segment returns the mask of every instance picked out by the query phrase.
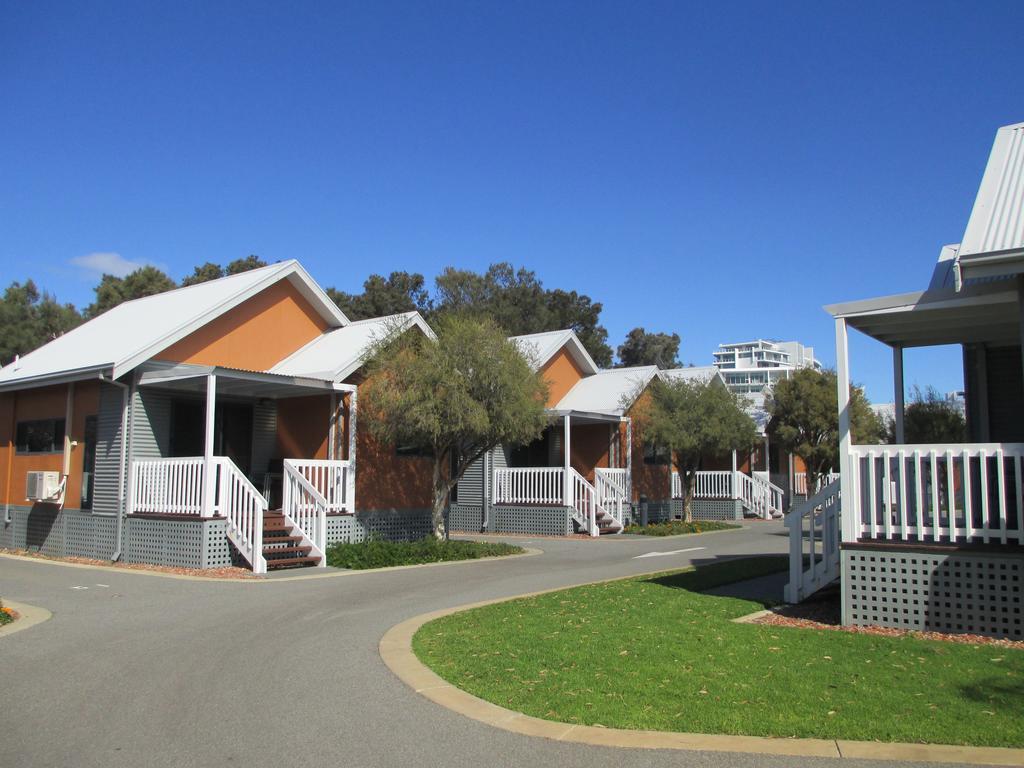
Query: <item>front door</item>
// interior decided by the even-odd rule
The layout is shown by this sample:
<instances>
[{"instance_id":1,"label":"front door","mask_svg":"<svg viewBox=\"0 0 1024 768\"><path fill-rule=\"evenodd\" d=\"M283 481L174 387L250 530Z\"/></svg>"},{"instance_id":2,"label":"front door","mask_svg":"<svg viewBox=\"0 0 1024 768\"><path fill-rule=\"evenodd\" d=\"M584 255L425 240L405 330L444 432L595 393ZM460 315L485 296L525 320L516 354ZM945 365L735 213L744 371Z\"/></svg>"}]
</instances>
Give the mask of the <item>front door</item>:
<instances>
[{"instance_id":1,"label":"front door","mask_svg":"<svg viewBox=\"0 0 1024 768\"><path fill-rule=\"evenodd\" d=\"M251 473L253 428L253 408L250 403L228 402L217 401L215 412L213 455L229 457L246 476ZM187 457L202 456L204 452L205 402L200 399L183 399L172 402L169 452L171 457Z\"/></svg>"}]
</instances>

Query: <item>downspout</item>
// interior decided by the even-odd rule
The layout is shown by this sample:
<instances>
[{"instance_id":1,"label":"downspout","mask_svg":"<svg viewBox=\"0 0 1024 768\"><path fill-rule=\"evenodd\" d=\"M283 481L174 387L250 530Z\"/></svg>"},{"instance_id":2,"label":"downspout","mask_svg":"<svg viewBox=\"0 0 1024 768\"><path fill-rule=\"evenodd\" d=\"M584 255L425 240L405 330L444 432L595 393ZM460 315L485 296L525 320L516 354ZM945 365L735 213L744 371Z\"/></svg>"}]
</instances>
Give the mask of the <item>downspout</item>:
<instances>
[{"instance_id":1,"label":"downspout","mask_svg":"<svg viewBox=\"0 0 1024 768\"><path fill-rule=\"evenodd\" d=\"M489 471L489 460L491 453L490 451L485 451L481 458L482 464L482 499L483 513L482 518L481 533L487 532L489 524L490 500L493 489L493 480L490 476Z\"/></svg>"},{"instance_id":2,"label":"downspout","mask_svg":"<svg viewBox=\"0 0 1024 768\"><path fill-rule=\"evenodd\" d=\"M128 385L111 378L107 378L102 373L98 376L101 382L111 384L122 389L122 414L118 487L118 505L116 535L116 548L111 557L112 563L120 560L122 553L122 542L124 522L126 511L125 487L126 481L126 464L128 453L128 432L129 398L132 388Z\"/></svg>"},{"instance_id":3,"label":"downspout","mask_svg":"<svg viewBox=\"0 0 1024 768\"><path fill-rule=\"evenodd\" d=\"M8 443L8 455L5 488L5 507L4 522L7 523L11 522L10 508L11 486L11 482L13 471L13 460L15 452L15 446L14 444L17 420L18 391L12 393L12 404L10 432Z\"/></svg>"}]
</instances>

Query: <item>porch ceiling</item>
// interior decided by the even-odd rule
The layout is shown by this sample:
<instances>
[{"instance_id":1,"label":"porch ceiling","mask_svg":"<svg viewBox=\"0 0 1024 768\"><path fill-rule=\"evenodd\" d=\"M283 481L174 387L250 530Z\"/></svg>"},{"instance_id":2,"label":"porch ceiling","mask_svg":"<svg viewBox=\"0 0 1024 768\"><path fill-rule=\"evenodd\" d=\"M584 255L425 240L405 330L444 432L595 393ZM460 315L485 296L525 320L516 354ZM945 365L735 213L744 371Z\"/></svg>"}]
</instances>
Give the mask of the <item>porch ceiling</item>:
<instances>
[{"instance_id":1,"label":"porch ceiling","mask_svg":"<svg viewBox=\"0 0 1024 768\"><path fill-rule=\"evenodd\" d=\"M1001 282L982 285L968 286L958 293L950 289L924 291L829 306L825 309L837 318L844 318L849 326L886 344L913 347L971 343L987 343L1001 345L1020 343L1020 318L1016 285Z\"/></svg>"},{"instance_id":2,"label":"porch ceiling","mask_svg":"<svg viewBox=\"0 0 1024 768\"><path fill-rule=\"evenodd\" d=\"M140 386L156 387L184 392L204 393L206 389L206 376L213 374L217 376L216 387L218 395L275 399L281 399L342 391L349 391L352 387L324 380L258 372L244 371L212 366L176 365L176 366L151 368L142 372L139 381Z\"/></svg>"},{"instance_id":3,"label":"porch ceiling","mask_svg":"<svg viewBox=\"0 0 1024 768\"><path fill-rule=\"evenodd\" d=\"M549 409L548 413L561 419L568 415L570 419L570 424L587 424L610 423L618 423L622 421L622 415L615 413L588 412L569 410L563 410Z\"/></svg>"}]
</instances>

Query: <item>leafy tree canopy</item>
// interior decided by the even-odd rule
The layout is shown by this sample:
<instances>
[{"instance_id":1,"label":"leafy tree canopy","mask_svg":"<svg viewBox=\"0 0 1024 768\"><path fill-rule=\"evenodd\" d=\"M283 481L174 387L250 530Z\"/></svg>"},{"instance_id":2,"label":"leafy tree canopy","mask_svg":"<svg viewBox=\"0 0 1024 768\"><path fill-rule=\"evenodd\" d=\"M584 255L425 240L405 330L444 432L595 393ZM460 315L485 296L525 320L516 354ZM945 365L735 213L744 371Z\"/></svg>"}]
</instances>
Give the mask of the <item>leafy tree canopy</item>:
<instances>
[{"instance_id":1,"label":"leafy tree canopy","mask_svg":"<svg viewBox=\"0 0 1024 768\"><path fill-rule=\"evenodd\" d=\"M679 367L678 354L681 339L677 333L647 332L643 327L636 327L628 333L623 344L618 347L617 354L620 366L624 367L646 365L655 365L662 369Z\"/></svg>"},{"instance_id":2,"label":"leafy tree canopy","mask_svg":"<svg viewBox=\"0 0 1024 768\"><path fill-rule=\"evenodd\" d=\"M232 275L241 273L269 265L264 261L255 255L250 255L246 257L234 260L228 263L225 269L226 275Z\"/></svg>"},{"instance_id":3,"label":"leafy tree canopy","mask_svg":"<svg viewBox=\"0 0 1024 768\"><path fill-rule=\"evenodd\" d=\"M787 451L800 457L806 465L808 489L817 487L819 478L839 466L838 401L837 377L834 371L817 372L811 369L799 369L790 378L778 381L766 402L770 416L769 431L773 439ZM874 444L880 442L883 434L883 425L871 408L861 388L852 385L850 395L851 438L857 443Z\"/></svg>"},{"instance_id":4,"label":"leafy tree canopy","mask_svg":"<svg viewBox=\"0 0 1024 768\"><path fill-rule=\"evenodd\" d=\"M932 386L923 391L915 385L911 393L911 402L906 405L904 413L904 439L906 443L922 444L967 442L967 427L964 415L954 404L946 399ZM887 424L889 441L895 443L895 424L891 421Z\"/></svg>"},{"instance_id":5,"label":"leafy tree canopy","mask_svg":"<svg viewBox=\"0 0 1024 768\"><path fill-rule=\"evenodd\" d=\"M444 512L451 489L471 463L497 445L522 445L537 439L549 421L544 408L546 384L506 336L505 331L488 319L448 313L435 320L436 343L417 333L392 333L378 345L370 357L366 379L360 387L360 425L385 444L419 447L433 456L433 523L436 536L444 536Z\"/></svg>"},{"instance_id":6,"label":"leafy tree canopy","mask_svg":"<svg viewBox=\"0 0 1024 768\"><path fill-rule=\"evenodd\" d=\"M73 305L60 303L49 293L40 293L33 281L29 280L24 283L14 282L6 289L0 302L0 366L11 362L16 355L24 355L82 323L82 318Z\"/></svg>"},{"instance_id":7,"label":"leafy tree canopy","mask_svg":"<svg viewBox=\"0 0 1024 768\"><path fill-rule=\"evenodd\" d=\"M207 262L194 268L193 273L182 280L181 286L185 287L205 282L227 276L237 274L261 267L267 266L267 263L254 254L247 257L234 260L230 262L224 267L212 262Z\"/></svg>"},{"instance_id":8,"label":"leafy tree canopy","mask_svg":"<svg viewBox=\"0 0 1024 768\"><path fill-rule=\"evenodd\" d=\"M422 274L394 271L386 278L377 274L372 275L364 282L362 294L349 294L330 287L325 291L351 321L396 314L415 310L426 316L430 313L432 302Z\"/></svg>"},{"instance_id":9,"label":"leafy tree canopy","mask_svg":"<svg viewBox=\"0 0 1024 768\"><path fill-rule=\"evenodd\" d=\"M703 458L749 448L754 442L756 435L756 424L744 410L742 400L723 386L705 384L701 382L674 379L668 382L656 379L652 385L650 403L638 413L638 419L643 440L669 449L679 473L683 489L685 519L692 521L692 504L695 479Z\"/></svg>"},{"instance_id":10,"label":"leafy tree canopy","mask_svg":"<svg viewBox=\"0 0 1024 768\"><path fill-rule=\"evenodd\" d=\"M85 311L85 317L91 319L124 302L175 289L177 285L170 277L160 270L151 266L144 266L121 278L108 274L104 274L95 289L95 300Z\"/></svg>"}]
</instances>

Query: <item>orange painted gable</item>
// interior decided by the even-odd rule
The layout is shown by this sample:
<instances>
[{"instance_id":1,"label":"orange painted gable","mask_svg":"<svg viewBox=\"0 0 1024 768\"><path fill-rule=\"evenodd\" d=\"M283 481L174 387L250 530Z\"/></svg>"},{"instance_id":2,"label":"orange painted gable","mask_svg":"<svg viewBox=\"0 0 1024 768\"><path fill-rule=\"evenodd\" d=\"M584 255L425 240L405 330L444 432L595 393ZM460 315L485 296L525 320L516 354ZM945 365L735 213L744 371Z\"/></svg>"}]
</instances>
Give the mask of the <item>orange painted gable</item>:
<instances>
[{"instance_id":1,"label":"orange painted gable","mask_svg":"<svg viewBox=\"0 0 1024 768\"><path fill-rule=\"evenodd\" d=\"M262 371L267 370L324 332L329 326L288 280L281 280L162 351L155 358L167 361Z\"/></svg>"},{"instance_id":2,"label":"orange painted gable","mask_svg":"<svg viewBox=\"0 0 1024 768\"><path fill-rule=\"evenodd\" d=\"M563 346L543 367L541 372L549 388L547 407L554 407L584 375L582 370Z\"/></svg>"}]
</instances>

